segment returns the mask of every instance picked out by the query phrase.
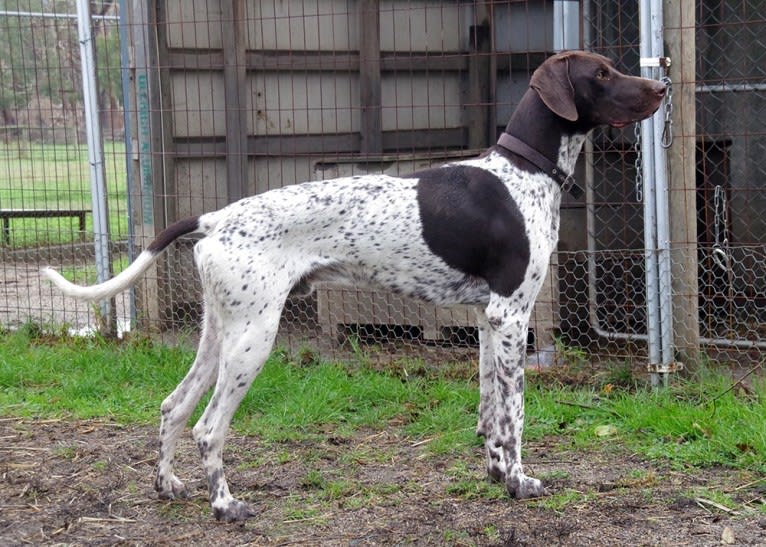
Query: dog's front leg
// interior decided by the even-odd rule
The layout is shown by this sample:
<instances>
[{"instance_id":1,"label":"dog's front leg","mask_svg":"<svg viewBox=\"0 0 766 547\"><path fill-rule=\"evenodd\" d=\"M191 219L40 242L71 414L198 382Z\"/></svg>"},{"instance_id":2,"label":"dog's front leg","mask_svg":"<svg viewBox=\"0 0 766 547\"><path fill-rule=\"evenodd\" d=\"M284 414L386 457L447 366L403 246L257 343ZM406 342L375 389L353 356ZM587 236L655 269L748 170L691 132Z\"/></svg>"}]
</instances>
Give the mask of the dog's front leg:
<instances>
[{"instance_id":1,"label":"dog's front leg","mask_svg":"<svg viewBox=\"0 0 766 547\"><path fill-rule=\"evenodd\" d=\"M480 401L479 414L476 432L479 436L487 437L489 432L493 425L494 413L494 354L490 329L484 309L478 309L476 313L480 348L479 370L480 388Z\"/></svg>"},{"instance_id":2,"label":"dog's front leg","mask_svg":"<svg viewBox=\"0 0 766 547\"><path fill-rule=\"evenodd\" d=\"M524 418L524 368L526 357L527 331L531 310L521 306L518 299L492 294L486 312L488 328L490 335L494 360L494 399L493 424L485 439L489 475L493 478L503 480L510 495L520 499L545 495L545 489L540 481L524 474L521 459L521 446Z\"/></svg>"}]
</instances>

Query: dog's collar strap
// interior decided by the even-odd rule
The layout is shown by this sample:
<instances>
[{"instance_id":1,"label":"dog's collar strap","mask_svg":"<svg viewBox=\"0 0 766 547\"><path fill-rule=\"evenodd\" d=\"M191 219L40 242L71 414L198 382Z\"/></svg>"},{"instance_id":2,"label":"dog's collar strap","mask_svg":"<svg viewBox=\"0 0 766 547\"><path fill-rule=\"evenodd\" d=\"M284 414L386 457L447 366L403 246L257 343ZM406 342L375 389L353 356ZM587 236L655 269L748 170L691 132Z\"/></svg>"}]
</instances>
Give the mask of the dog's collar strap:
<instances>
[{"instance_id":1,"label":"dog's collar strap","mask_svg":"<svg viewBox=\"0 0 766 547\"><path fill-rule=\"evenodd\" d=\"M547 157L521 140L503 131L498 140L497 145L505 149L522 157L537 167L556 181L564 192L569 192L573 197L578 198L583 195L583 190L576 182L573 175L568 174Z\"/></svg>"}]
</instances>

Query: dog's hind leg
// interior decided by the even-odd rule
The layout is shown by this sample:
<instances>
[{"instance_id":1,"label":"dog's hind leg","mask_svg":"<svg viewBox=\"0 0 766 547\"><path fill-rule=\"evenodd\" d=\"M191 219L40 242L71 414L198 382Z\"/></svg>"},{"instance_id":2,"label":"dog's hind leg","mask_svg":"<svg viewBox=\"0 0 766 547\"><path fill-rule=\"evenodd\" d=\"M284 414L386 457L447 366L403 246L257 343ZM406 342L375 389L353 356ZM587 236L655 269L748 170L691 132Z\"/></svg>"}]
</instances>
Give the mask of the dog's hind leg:
<instances>
[{"instance_id":1,"label":"dog's hind leg","mask_svg":"<svg viewBox=\"0 0 766 547\"><path fill-rule=\"evenodd\" d=\"M218 371L220 352L220 329L219 322L212 309L206 306L201 337L194 363L183 380L163 402L161 406L160 449L155 481L155 488L161 499L172 499L185 496L184 484L174 475L173 464L178 440L190 416L200 399L213 385Z\"/></svg>"},{"instance_id":2,"label":"dog's hind leg","mask_svg":"<svg viewBox=\"0 0 766 547\"><path fill-rule=\"evenodd\" d=\"M227 310L221 326L222 340L222 350L218 378L213 395L202 416L194 427L193 432L207 477L210 502L216 519L227 521L243 520L254 515L252 509L245 503L234 498L231 494L224 474L222 455L225 439L232 417L253 381L262 368L269 355L277 332L281 310L289 288L281 294L271 291L269 301L258 299L250 309L259 311L256 317L238 310Z\"/></svg>"}]
</instances>

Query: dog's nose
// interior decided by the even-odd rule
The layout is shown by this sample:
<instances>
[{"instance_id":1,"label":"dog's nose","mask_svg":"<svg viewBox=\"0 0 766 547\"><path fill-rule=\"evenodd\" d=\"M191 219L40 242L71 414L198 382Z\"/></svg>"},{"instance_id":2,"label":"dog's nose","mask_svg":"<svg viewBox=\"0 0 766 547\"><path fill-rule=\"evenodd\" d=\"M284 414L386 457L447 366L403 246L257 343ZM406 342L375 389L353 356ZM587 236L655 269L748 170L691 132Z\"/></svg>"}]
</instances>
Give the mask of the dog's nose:
<instances>
[{"instance_id":1,"label":"dog's nose","mask_svg":"<svg viewBox=\"0 0 766 547\"><path fill-rule=\"evenodd\" d=\"M667 87L665 83L659 81L655 81L654 87L654 91L655 93L658 97L662 97L666 94L667 90Z\"/></svg>"}]
</instances>

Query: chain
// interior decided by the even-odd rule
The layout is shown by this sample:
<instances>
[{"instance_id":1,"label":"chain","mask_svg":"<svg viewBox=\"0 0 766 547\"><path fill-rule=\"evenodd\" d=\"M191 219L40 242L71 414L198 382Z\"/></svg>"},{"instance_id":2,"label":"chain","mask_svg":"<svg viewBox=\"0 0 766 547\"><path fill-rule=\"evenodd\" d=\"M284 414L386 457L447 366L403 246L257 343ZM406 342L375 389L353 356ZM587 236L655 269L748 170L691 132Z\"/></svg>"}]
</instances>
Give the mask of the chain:
<instances>
[{"instance_id":1,"label":"chain","mask_svg":"<svg viewBox=\"0 0 766 547\"><path fill-rule=\"evenodd\" d=\"M726 201L726 196L721 185L716 185L714 191L714 241L712 257L715 264L724 271L728 271L729 267L728 230L728 209Z\"/></svg>"},{"instance_id":2,"label":"chain","mask_svg":"<svg viewBox=\"0 0 766 547\"><path fill-rule=\"evenodd\" d=\"M635 189L636 199L639 203L643 201L643 172L641 142L641 125L639 121L634 124L634 132L635 140L634 145L635 157L635 161L634 165L636 174L635 175Z\"/></svg>"},{"instance_id":3,"label":"chain","mask_svg":"<svg viewBox=\"0 0 766 547\"><path fill-rule=\"evenodd\" d=\"M662 147L666 149L670 147L673 141L672 126L673 123L672 118L673 107L672 98L672 82L669 76L664 76L661 80L667 87L667 91L663 100L665 112L663 130L661 140Z\"/></svg>"}]
</instances>

